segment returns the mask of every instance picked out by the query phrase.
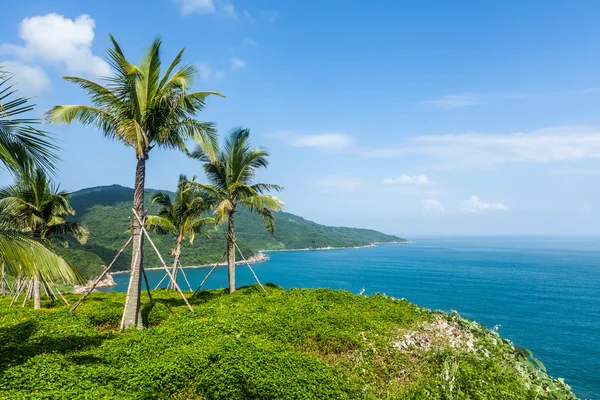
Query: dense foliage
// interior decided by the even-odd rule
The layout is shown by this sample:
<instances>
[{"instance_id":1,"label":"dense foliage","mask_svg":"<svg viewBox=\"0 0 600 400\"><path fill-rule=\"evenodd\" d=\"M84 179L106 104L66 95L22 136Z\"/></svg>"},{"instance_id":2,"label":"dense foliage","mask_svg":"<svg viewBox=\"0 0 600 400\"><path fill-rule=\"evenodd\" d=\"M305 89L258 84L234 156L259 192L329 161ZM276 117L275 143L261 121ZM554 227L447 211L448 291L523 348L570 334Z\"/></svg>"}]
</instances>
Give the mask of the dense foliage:
<instances>
[{"instance_id":1,"label":"dense foliage","mask_svg":"<svg viewBox=\"0 0 600 400\"><path fill-rule=\"evenodd\" d=\"M101 270L101 263L109 264L118 250L126 241L129 236L127 220L131 213L132 201L132 189L115 185L85 189L74 192L70 201L76 212L76 217L88 227L90 234L88 242L83 246L73 243L68 250L60 251L87 277L96 276ZM238 243L245 256L249 256L261 250L328 247L348 247L366 245L375 242L386 242L403 240L397 237L365 229L343 228L323 226L288 213L282 212L275 212L275 230L272 236L264 228L260 216L252 214L241 206L236 216L236 228ZM199 236L191 246L188 242L182 243L182 252L181 261L183 265L199 265L218 261L223 255L226 249L226 227L221 225L214 229L207 229L207 233L212 240ZM153 235L153 239L165 258L169 253L174 244L173 237ZM159 267L159 261L151 248L147 246L144 250L144 259L147 267ZM114 267L118 270L129 269L131 251L124 253ZM150 201L154 190L146 190L146 203L148 207L148 214L155 214L158 210L158 206Z\"/></svg>"},{"instance_id":2,"label":"dense foliage","mask_svg":"<svg viewBox=\"0 0 600 400\"><path fill-rule=\"evenodd\" d=\"M19 306L8 308L9 299L0 299L0 390L3 398L187 398L210 399L372 398L431 399L572 399L576 398L561 381L551 379L531 361L529 352L515 347L484 327L460 317L426 310L408 302L379 295L364 297L341 291L303 289L283 290L273 285L266 285L270 293L267 297L254 286L242 289L232 295L225 295L225 290L202 292L192 300L196 311L190 314L174 292L154 291L155 305L151 307L145 292L143 316L150 329L118 331L125 293L95 293L72 315L63 304L46 302L46 310L35 312Z\"/></svg>"}]
</instances>

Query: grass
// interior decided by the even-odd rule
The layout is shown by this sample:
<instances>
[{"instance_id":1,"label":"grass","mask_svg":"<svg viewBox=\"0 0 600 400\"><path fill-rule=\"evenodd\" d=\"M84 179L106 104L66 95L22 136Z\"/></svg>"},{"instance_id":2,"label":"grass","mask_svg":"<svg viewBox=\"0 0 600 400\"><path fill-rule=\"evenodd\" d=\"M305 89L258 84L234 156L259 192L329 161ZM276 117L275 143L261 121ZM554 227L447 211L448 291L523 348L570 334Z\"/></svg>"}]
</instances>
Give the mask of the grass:
<instances>
[{"instance_id":1,"label":"grass","mask_svg":"<svg viewBox=\"0 0 600 400\"><path fill-rule=\"evenodd\" d=\"M122 293L94 293L72 314L61 303L43 302L44 310L8 306L10 298L0 299L0 398L76 398L269 399L373 399L377 398L420 399L531 399L576 398L561 381L551 379L532 361L531 354L515 347L484 327L455 315L435 312L382 295L361 297L343 291L302 289L285 290L268 284L269 296L260 293L255 286L244 288L232 295L219 291L204 291L191 300L196 312L190 313L174 292L154 291L155 305L151 307L146 296L143 314L148 330L119 332L118 327L125 297ZM76 295L67 295L70 301L77 299Z\"/></svg>"}]
</instances>

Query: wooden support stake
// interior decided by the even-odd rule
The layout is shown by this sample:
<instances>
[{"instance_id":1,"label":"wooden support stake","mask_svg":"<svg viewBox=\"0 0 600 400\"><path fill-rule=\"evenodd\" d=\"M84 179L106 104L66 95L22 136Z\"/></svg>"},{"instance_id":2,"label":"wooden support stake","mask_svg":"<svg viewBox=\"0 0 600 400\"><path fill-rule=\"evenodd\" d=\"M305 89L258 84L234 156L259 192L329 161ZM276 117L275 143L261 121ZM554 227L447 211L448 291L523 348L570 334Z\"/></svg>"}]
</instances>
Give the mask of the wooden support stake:
<instances>
[{"instance_id":1,"label":"wooden support stake","mask_svg":"<svg viewBox=\"0 0 600 400\"><path fill-rule=\"evenodd\" d=\"M175 281L161 255L144 226L144 223L134 209L132 208L133 213L140 224L142 231L155 251L167 273L173 282L174 286L180 294L186 304L191 312L193 312L193 309L191 305L180 288L176 281Z\"/></svg>"},{"instance_id":2,"label":"wooden support stake","mask_svg":"<svg viewBox=\"0 0 600 400\"><path fill-rule=\"evenodd\" d=\"M268 295L268 293L259 280L257 276L252 268L250 264L244 257L244 256L236 242L235 245L240 254L240 255L250 270L254 276L255 279L264 292Z\"/></svg>"},{"instance_id":3,"label":"wooden support stake","mask_svg":"<svg viewBox=\"0 0 600 400\"><path fill-rule=\"evenodd\" d=\"M193 290L188 280L184 270L180 262L178 260L179 266L179 270L181 270L183 277L187 284L190 291L192 291Z\"/></svg>"},{"instance_id":4,"label":"wooden support stake","mask_svg":"<svg viewBox=\"0 0 600 400\"><path fill-rule=\"evenodd\" d=\"M24 297L24 302L23 300L22 307L24 307L26 303L26 302L31 295L32 291L33 293L33 288L34 284L33 283L36 278L32 278L29 283L26 293Z\"/></svg>"},{"instance_id":5,"label":"wooden support stake","mask_svg":"<svg viewBox=\"0 0 600 400\"><path fill-rule=\"evenodd\" d=\"M68 301L66 299L62 294L55 283L51 280L49 280L50 283L54 288L61 298L65 303L68 307L70 305Z\"/></svg>"},{"instance_id":6,"label":"wooden support stake","mask_svg":"<svg viewBox=\"0 0 600 400\"><path fill-rule=\"evenodd\" d=\"M166 273L156 286L154 290L158 289L158 288L162 282L166 279L168 275Z\"/></svg>"},{"instance_id":7,"label":"wooden support stake","mask_svg":"<svg viewBox=\"0 0 600 400\"><path fill-rule=\"evenodd\" d=\"M93 291L97 285L106 275L113 266L118 258L131 242L133 238L131 236L118 252L109 266L105 268L101 275L96 279L90 289L84 293L82 297L78 300L70 310L70 312L74 312L81 302Z\"/></svg>"},{"instance_id":8,"label":"wooden support stake","mask_svg":"<svg viewBox=\"0 0 600 400\"><path fill-rule=\"evenodd\" d=\"M142 271L144 278L148 294L151 304L154 305L154 302L151 293L150 288L145 270L142 266Z\"/></svg>"},{"instance_id":9,"label":"wooden support stake","mask_svg":"<svg viewBox=\"0 0 600 400\"><path fill-rule=\"evenodd\" d=\"M196 295L196 294L201 288L208 278L216 268L221 261L225 256L226 252L225 252L218 261L214 265L201 283L192 296Z\"/></svg>"},{"instance_id":10,"label":"wooden support stake","mask_svg":"<svg viewBox=\"0 0 600 400\"><path fill-rule=\"evenodd\" d=\"M20 280L20 283L16 290L16 292L9 306L9 307L13 307L12 306L20 296L21 293L26 285L26 281L24 280Z\"/></svg>"}]
</instances>

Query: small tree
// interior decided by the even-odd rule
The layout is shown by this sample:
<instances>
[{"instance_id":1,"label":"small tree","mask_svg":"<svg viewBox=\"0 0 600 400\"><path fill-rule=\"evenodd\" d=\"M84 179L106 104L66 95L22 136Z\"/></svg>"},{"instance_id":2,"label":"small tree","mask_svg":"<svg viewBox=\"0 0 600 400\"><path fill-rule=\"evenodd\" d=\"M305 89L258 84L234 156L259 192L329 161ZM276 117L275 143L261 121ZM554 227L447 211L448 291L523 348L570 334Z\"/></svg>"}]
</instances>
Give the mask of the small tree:
<instances>
[{"instance_id":1,"label":"small tree","mask_svg":"<svg viewBox=\"0 0 600 400\"><path fill-rule=\"evenodd\" d=\"M237 128L232 131L222 147L218 149L217 157L211 157L199 148L192 153L192 157L203 162L203 168L211 184L203 184L192 182L191 184L199 188L209 197L214 199L215 203L214 214L217 222L228 220L227 248L229 292L233 293L236 289L235 280L236 241L235 230L235 213L238 206L244 206L261 216L268 231L272 233L274 229L274 220L273 211L283 210L283 202L276 197L264 194L272 190L279 191L283 189L279 186L274 184L256 183L252 184L257 169L268 167L268 151L263 148L251 148L248 138L250 133L248 129Z\"/></svg>"},{"instance_id":2,"label":"small tree","mask_svg":"<svg viewBox=\"0 0 600 400\"><path fill-rule=\"evenodd\" d=\"M26 117L28 113L34 110L34 106L27 98L17 97L17 91L12 84L13 75L7 71L0 64L0 164L12 173L25 175L34 169L42 169L48 171L53 171L58 160L56 153L58 149L51 134L43 131L38 128L41 122L39 119ZM0 250L4 272L9 275L15 276L19 274L33 276L37 271L41 271L51 279L60 279L67 282L75 282L78 278L77 273L67 261L42 244L4 224L0 225ZM6 205L0 208L0 222L7 214Z\"/></svg>"},{"instance_id":3,"label":"small tree","mask_svg":"<svg viewBox=\"0 0 600 400\"><path fill-rule=\"evenodd\" d=\"M192 245L196 234L204 234L204 229L207 224L215 223L215 219L206 215L211 208L211 200L206 198L201 194L203 193L191 184L196 180L194 176L190 182L185 175L180 175L177 189L172 200L169 194L162 192L158 192L152 197L152 202L157 204L161 207L156 215L149 215L146 224L149 230L162 234L173 234L175 237L175 247L172 252L174 259L172 270L172 275L177 279L178 268L181 252L181 246L183 241L187 238ZM168 287L172 287L173 283L172 281Z\"/></svg>"},{"instance_id":4,"label":"small tree","mask_svg":"<svg viewBox=\"0 0 600 400\"><path fill-rule=\"evenodd\" d=\"M4 226L14 229L28 235L45 246L51 249L53 240L59 242L64 246L68 246L68 238L77 239L80 243L85 243L89 233L84 226L77 222L67 221L65 217L76 214L70 204L70 198L71 194L60 190L58 186L52 184L43 170L37 169L31 175L19 174L17 182L13 185L0 189L0 217ZM33 276L33 285L34 308L40 309L40 283L49 278L42 269L37 269Z\"/></svg>"}]
</instances>

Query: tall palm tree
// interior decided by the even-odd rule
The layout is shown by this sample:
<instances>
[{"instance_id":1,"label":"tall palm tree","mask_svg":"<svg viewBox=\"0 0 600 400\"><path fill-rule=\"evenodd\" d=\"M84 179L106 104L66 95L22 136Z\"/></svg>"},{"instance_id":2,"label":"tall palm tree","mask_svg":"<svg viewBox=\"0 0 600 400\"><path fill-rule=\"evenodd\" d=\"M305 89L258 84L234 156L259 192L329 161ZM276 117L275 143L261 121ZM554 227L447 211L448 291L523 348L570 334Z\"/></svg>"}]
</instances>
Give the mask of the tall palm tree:
<instances>
[{"instance_id":1,"label":"tall palm tree","mask_svg":"<svg viewBox=\"0 0 600 400\"><path fill-rule=\"evenodd\" d=\"M95 126L107 137L118 141L134 150L137 161L134 189L133 208L140 219L144 220L144 191L146 162L152 149L157 147L187 151L185 140L195 140L210 156L216 144L216 133L213 123L198 122L193 117L204 109L206 97L213 94L223 96L216 92L187 92L197 74L196 68L189 65L179 66L184 50L181 50L161 76L160 40L156 39L143 56L138 67L128 61L114 38L110 36L113 46L108 51L107 60L113 69L113 75L105 79L106 85L75 77L63 78L81 87L89 96L92 105L62 105L54 107L48 114L50 122L70 123L75 120L85 125ZM142 225L135 216L132 225L133 247L130 281L121 325L122 329L133 327L143 328L140 305L141 271L143 264L143 250Z\"/></svg>"},{"instance_id":2,"label":"tall palm tree","mask_svg":"<svg viewBox=\"0 0 600 400\"><path fill-rule=\"evenodd\" d=\"M178 268L182 243L187 237L192 245L196 234L203 234L207 224L215 223L215 219L206 215L211 208L211 202L203 196L201 191L191 185L191 182L196 181L194 176L190 182L183 173L179 178L178 186L172 201L169 193L157 192L153 197L152 202L161 205L157 215L147 216L146 225L149 229L162 234L173 234L177 240L173 252L174 260L172 270L172 275L177 279ZM170 286L174 285L171 281Z\"/></svg>"},{"instance_id":3,"label":"tall palm tree","mask_svg":"<svg viewBox=\"0 0 600 400\"><path fill-rule=\"evenodd\" d=\"M70 204L70 198L71 194L60 190L58 186L52 184L43 170L37 169L30 175L21 174L16 184L0 189L0 220L3 226L14 229L27 235L51 249L53 241L57 241L68 247L68 239L73 238L81 243L85 243L88 237L88 231L84 226L77 222L66 220L66 216L74 215L75 211ZM33 276L33 286L34 308L40 309L40 290L39 283L48 279L43 270L37 270Z\"/></svg>"},{"instance_id":4,"label":"tall palm tree","mask_svg":"<svg viewBox=\"0 0 600 400\"><path fill-rule=\"evenodd\" d=\"M251 148L248 138L250 133L248 129L237 128L233 130L214 158L198 147L190 156L203 162L203 166L205 173L212 184L207 185L193 182L191 184L203 190L207 195L215 200L214 216L217 222L228 221L227 247L229 292L235 292L235 257L236 239L234 225L234 215L238 206L244 206L261 216L268 231L272 233L274 229L274 220L273 211L283 210L283 202L276 197L264 194L272 190L279 191L283 189L276 184L251 183L258 168L267 168L269 152L263 148Z\"/></svg>"},{"instance_id":5,"label":"tall palm tree","mask_svg":"<svg viewBox=\"0 0 600 400\"><path fill-rule=\"evenodd\" d=\"M51 134L36 128L42 121L26 116L35 108L29 99L17 96L17 90L12 83L13 75L0 65L0 163L10 172L16 174L26 174L35 169L55 170L55 164L59 159L55 153L58 149ZM45 246L30 237L0 224L0 255L5 268L5 273L15 276L19 274L32 277L37 271L41 271L51 279L69 282L74 282L78 279L76 272L68 262ZM0 209L0 216L6 215L5 210Z\"/></svg>"}]
</instances>

